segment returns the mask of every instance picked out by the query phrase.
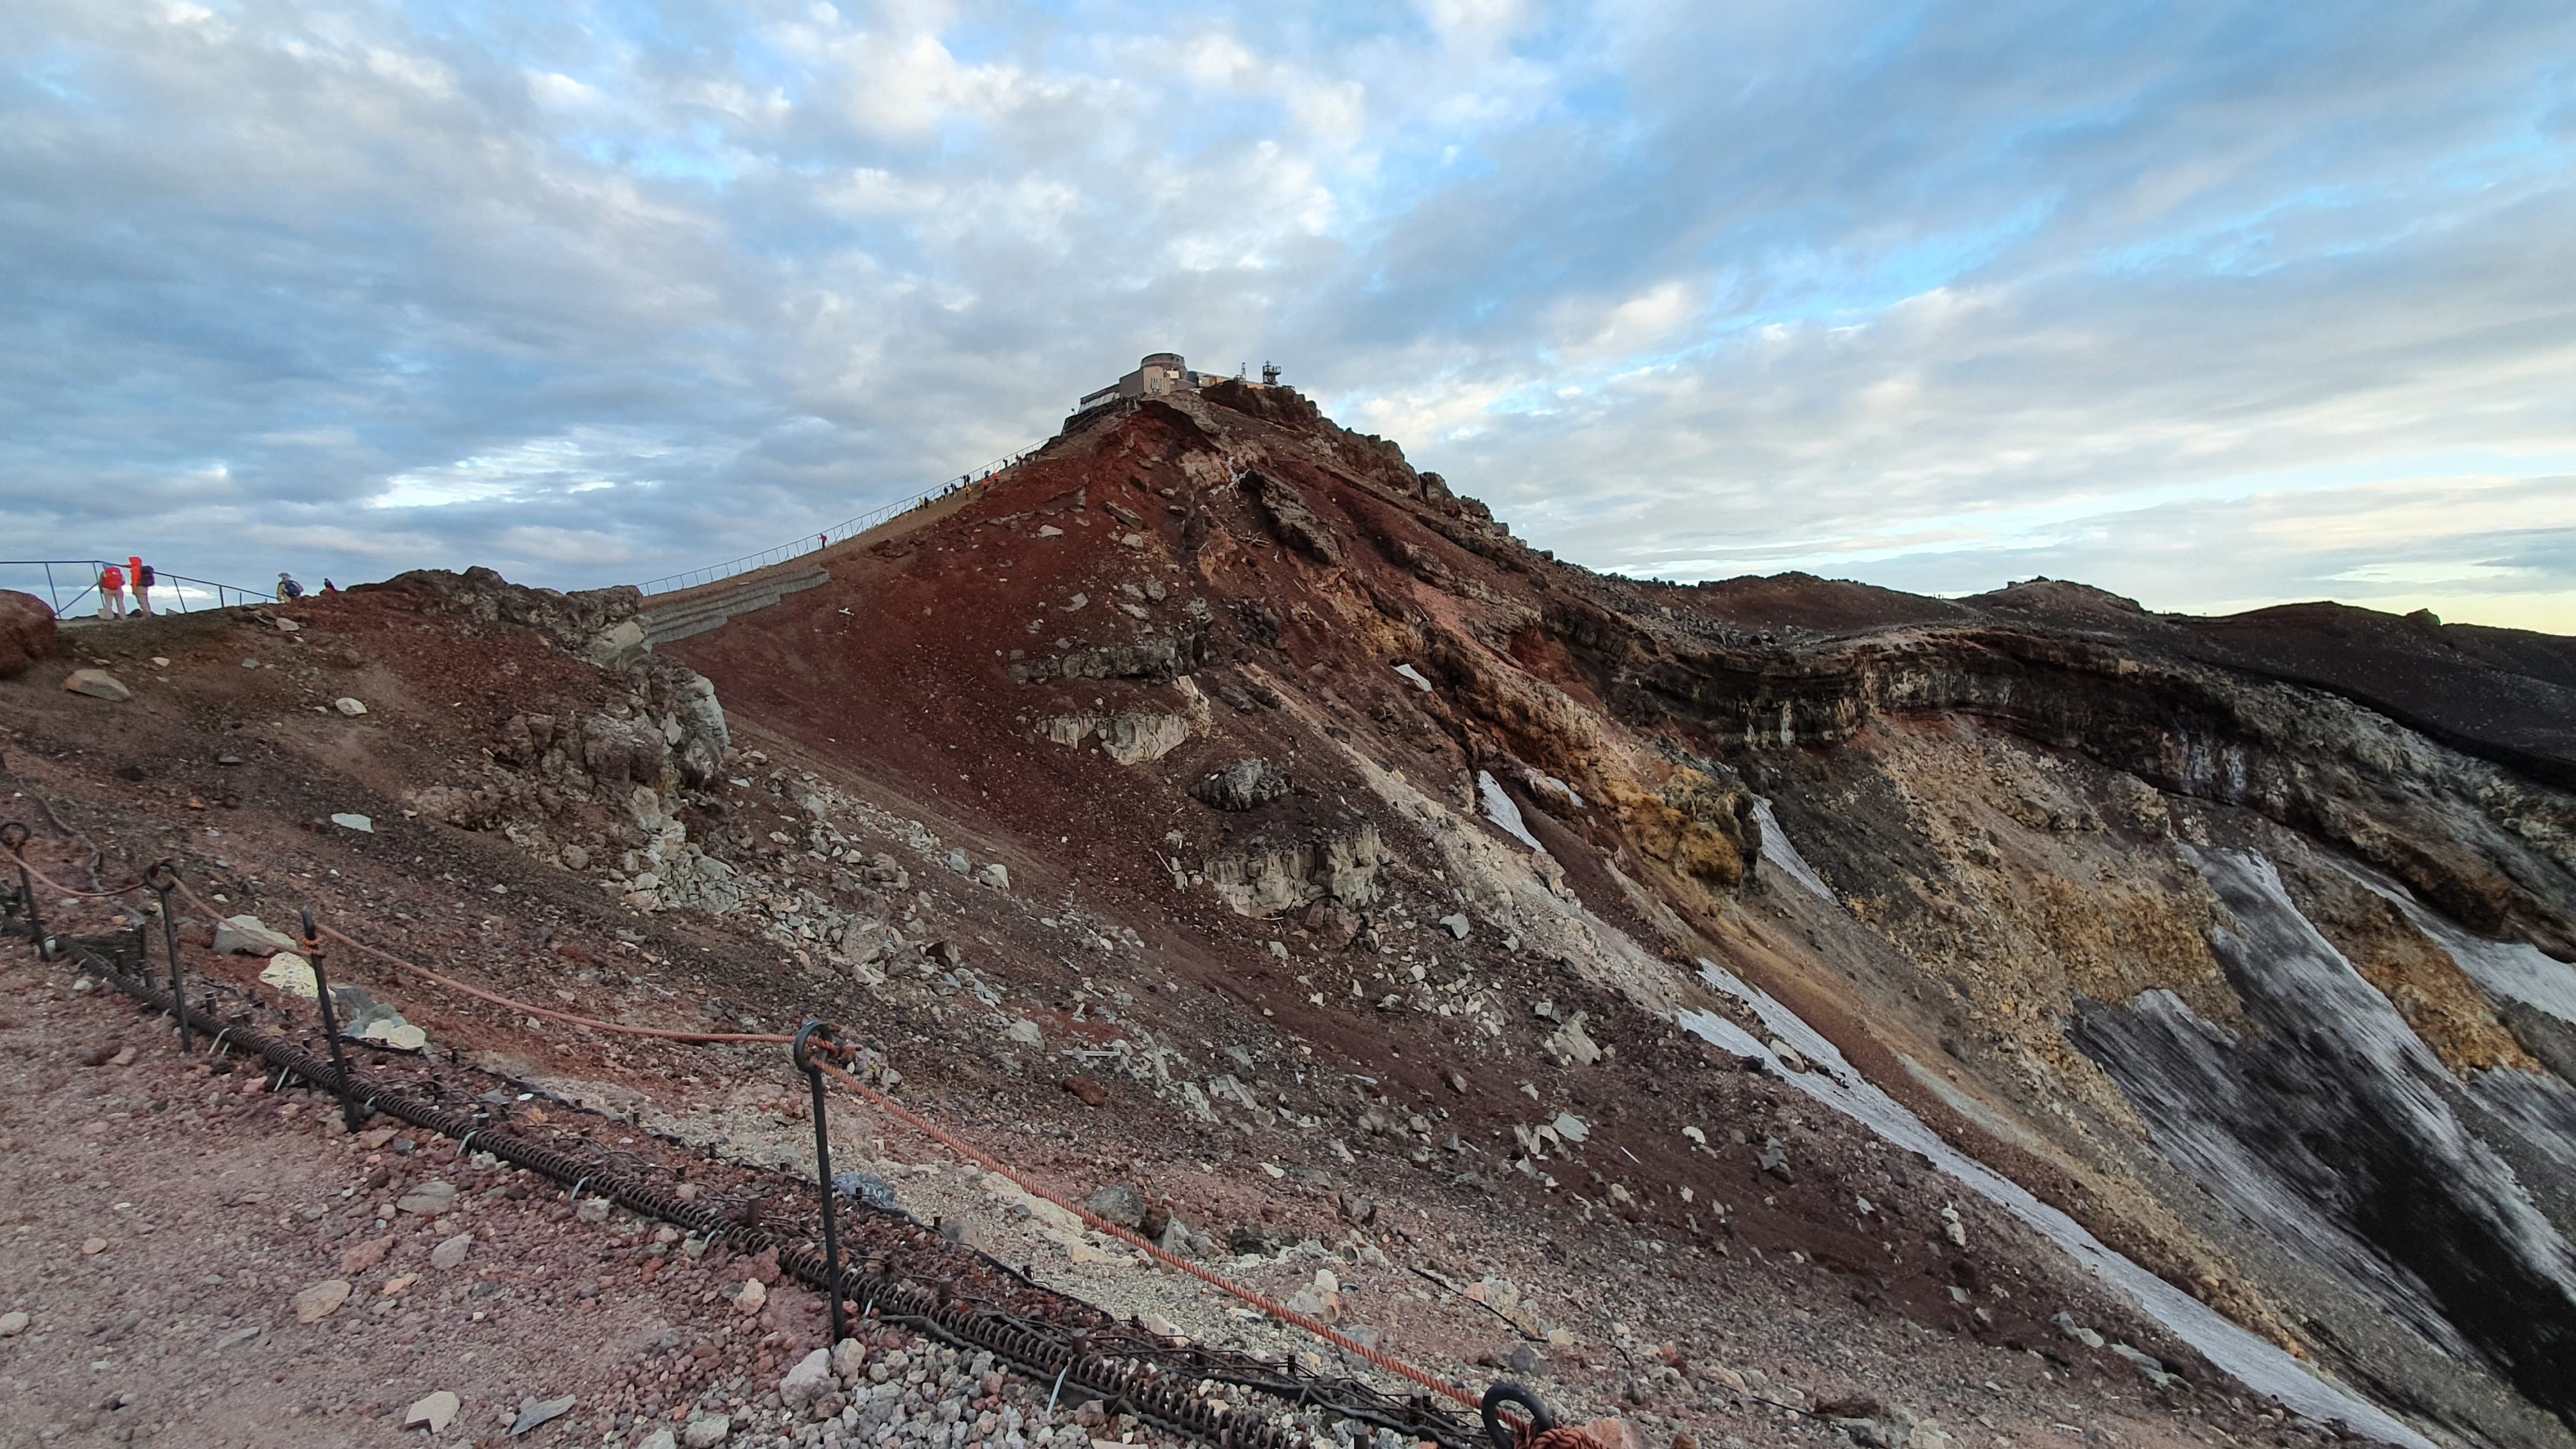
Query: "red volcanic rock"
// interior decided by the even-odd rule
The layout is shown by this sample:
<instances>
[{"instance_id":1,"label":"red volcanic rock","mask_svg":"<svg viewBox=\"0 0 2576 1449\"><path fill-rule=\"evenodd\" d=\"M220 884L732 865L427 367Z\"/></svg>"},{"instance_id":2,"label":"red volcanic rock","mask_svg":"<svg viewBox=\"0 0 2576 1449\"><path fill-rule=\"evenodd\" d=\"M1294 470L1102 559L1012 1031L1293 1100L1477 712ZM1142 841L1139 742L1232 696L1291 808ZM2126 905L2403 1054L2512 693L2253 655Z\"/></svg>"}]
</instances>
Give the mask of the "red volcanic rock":
<instances>
[{"instance_id":1,"label":"red volcanic rock","mask_svg":"<svg viewBox=\"0 0 2576 1449\"><path fill-rule=\"evenodd\" d=\"M52 612L43 601L31 595L10 591L0 591L0 678L13 677L25 671L34 660L49 655L53 650L56 628Z\"/></svg>"}]
</instances>

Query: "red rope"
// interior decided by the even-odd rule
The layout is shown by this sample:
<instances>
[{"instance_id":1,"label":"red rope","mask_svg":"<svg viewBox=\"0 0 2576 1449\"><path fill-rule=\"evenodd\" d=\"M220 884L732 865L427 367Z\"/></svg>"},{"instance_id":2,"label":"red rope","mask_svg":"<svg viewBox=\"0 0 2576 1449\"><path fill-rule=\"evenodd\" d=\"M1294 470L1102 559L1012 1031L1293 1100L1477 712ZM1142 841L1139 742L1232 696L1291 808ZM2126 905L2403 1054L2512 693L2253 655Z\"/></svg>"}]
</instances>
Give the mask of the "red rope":
<instances>
[{"instance_id":1,"label":"red rope","mask_svg":"<svg viewBox=\"0 0 2576 1449\"><path fill-rule=\"evenodd\" d=\"M84 899L111 899L145 887L139 877L119 887L93 891L81 889L58 882L45 875L25 859L23 853L12 851L12 857L26 870L33 881L40 882L63 896Z\"/></svg>"},{"instance_id":2,"label":"red rope","mask_svg":"<svg viewBox=\"0 0 2576 1449\"><path fill-rule=\"evenodd\" d=\"M605 1021L509 998L474 986L386 952L326 925L319 925L319 934L446 988L511 1010L604 1032L689 1043L732 1043L789 1044L790 1036L765 1033L715 1033L644 1027ZM221 919L215 908L199 897L181 881L176 888L195 908Z\"/></svg>"},{"instance_id":3,"label":"red rope","mask_svg":"<svg viewBox=\"0 0 2576 1449\"><path fill-rule=\"evenodd\" d=\"M1321 1323L1167 1251L1131 1231L1066 1201L1032 1182L1005 1163L974 1148L950 1132L829 1063L817 1063L819 1069L883 1111L1034 1195L1070 1212L1087 1225L1142 1250L1156 1260L1199 1279L1272 1316L1471 1409L1481 1409L1480 1399L1399 1359L1363 1345Z\"/></svg>"}]
</instances>

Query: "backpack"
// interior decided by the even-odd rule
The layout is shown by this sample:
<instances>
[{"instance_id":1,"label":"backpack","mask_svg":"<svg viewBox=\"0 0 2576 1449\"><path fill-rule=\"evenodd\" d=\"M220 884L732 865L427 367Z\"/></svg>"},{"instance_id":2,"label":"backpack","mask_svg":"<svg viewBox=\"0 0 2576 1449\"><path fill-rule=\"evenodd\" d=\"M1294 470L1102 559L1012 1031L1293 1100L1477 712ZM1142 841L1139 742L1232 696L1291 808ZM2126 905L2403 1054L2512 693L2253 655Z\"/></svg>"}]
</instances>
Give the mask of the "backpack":
<instances>
[{"instance_id":1,"label":"backpack","mask_svg":"<svg viewBox=\"0 0 2576 1449\"><path fill-rule=\"evenodd\" d=\"M140 588L149 589L157 584L157 576L154 567L145 563L135 573L134 581Z\"/></svg>"}]
</instances>

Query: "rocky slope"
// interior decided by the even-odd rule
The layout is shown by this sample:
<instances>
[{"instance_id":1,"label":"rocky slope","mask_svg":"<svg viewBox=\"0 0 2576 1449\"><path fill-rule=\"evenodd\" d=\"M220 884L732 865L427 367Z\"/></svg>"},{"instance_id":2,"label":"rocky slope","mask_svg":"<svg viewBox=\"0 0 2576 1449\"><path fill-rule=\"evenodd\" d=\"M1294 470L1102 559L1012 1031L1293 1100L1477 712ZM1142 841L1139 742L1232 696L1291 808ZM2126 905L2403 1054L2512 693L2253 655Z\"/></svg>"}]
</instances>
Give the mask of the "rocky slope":
<instances>
[{"instance_id":1,"label":"rocky slope","mask_svg":"<svg viewBox=\"0 0 2576 1449\"><path fill-rule=\"evenodd\" d=\"M1946 602L1795 576L1678 589L1594 576L1540 555L1384 441L1343 433L1286 391L1231 387L1096 417L953 515L840 556L830 585L678 648L743 716L991 822L1128 919L1161 921L1187 977L1269 1009L1282 1030L1382 1062L1407 1037L1441 1061L1498 1065L1551 1049L1475 980L1405 982L1387 953L1470 967L1537 961L1611 999L1582 1024L1730 1008L1694 963L1715 962L1815 1022L1865 1076L2196 1298L2440 1430L2509 1443L2560 1440L2576 1299L2566 1245L2576 1134L2566 1073L2576 903L2575 642L2313 605L2216 621L2159 617L2085 587L2044 581ZM1446 950L1418 929L1448 907L1465 919ZM1286 961L1223 949L1285 938ZM1794 850L1817 892L1767 862Z\"/></svg>"},{"instance_id":2,"label":"rocky slope","mask_svg":"<svg viewBox=\"0 0 2576 1449\"><path fill-rule=\"evenodd\" d=\"M1550 559L1386 442L1337 429L1291 390L1230 385L1087 414L1027 463L821 556L828 581L652 654L631 593L555 597L481 576L414 575L294 612L68 631L65 646L137 684L128 705L63 695L43 665L0 692L13 753L114 858L178 848L245 897L331 887L510 988L716 1022L862 1021L921 1098L1087 1187L1123 1177L1184 1222L1175 1241L1328 1311L1475 1383L1509 1362L1576 1406L1748 1441L2041 1442L2068 1423L2145 1443L2279 1438L2328 1421L2391 1442L2568 1445L2576 1326L2576 796L2576 642L2318 606L2193 621L2046 580L1948 602L1793 575L1683 588L1597 576ZM405 1002L435 1036L683 1122L749 1064L706 1069L641 1046L593 1055L471 1006ZM214 818L296 862L283 880L195 833ZM1085 1247L1040 1237L1008 1248L1086 1274ZM1294 1264L1300 1238L1345 1270L1328 1286ZM369 838L310 823L361 806ZM794 1129L759 1150L794 1162Z\"/></svg>"}]
</instances>

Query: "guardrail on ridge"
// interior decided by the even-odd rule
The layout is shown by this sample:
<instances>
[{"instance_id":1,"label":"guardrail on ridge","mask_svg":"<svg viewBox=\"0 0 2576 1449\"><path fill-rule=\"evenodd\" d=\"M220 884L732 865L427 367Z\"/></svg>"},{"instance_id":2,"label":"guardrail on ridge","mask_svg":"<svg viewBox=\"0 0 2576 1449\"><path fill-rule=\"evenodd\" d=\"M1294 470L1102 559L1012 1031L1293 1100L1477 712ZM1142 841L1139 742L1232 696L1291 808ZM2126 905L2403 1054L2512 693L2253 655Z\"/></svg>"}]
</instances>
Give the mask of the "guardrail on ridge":
<instances>
[{"instance_id":1,"label":"guardrail on ridge","mask_svg":"<svg viewBox=\"0 0 2576 1449\"><path fill-rule=\"evenodd\" d=\"M636 586L645 596L676 592L764 568L825 548L962 489L989 483L994 477L1033 454L1042 443L1007 455L939 486L851 517L809 536L816 542L798 540L708 567L646 581Z\"/></svg>"},{"instance_id":2,"label":"guardrail on ridge","mask_svg":"<svg viewBox=\"0 0 2576 1449\"><path fill-rule=\"evenodd\" d=\"M123 562L94 559L54 559L50 560L0 560L0 587L27 586L21 591L36 594L36 571L42 573L42 594L57 619L71 618L98 608L98 577L112 563L123 569ZM156 570L156 582L148 595L153 613L179 612L274 602L274 590L256 590ZM127 611L141 613L129 602ZM129 601L134 595L129 581Z\"/></svg>"}]
</instances>

